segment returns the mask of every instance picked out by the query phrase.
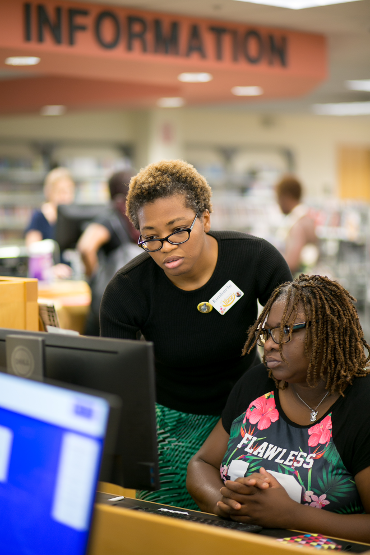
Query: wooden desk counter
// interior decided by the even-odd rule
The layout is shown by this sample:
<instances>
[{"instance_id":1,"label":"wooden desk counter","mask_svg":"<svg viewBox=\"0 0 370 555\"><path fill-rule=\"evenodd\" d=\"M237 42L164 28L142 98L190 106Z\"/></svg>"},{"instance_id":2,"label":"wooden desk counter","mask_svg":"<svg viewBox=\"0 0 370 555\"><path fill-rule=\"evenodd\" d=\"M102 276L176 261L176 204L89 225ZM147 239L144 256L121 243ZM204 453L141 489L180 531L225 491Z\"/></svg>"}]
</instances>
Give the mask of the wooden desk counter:
<instances>
[{"instance_id":1,"label":"wooden desk counter","mask_svg":"<svg viewBox=\"0 0 370 555\"><path fill-rule=\"evenodd\" d=\"M15 329L34 331L38 331L38 307L37 303L38 287L38 283L37 279L30 278L4 277L0 276L0 327Z\"/></svg>"},{"instance_id":2,"label":"wooden desk counter","mask_svg":"<svg viewBox=\"0 0 370 555\"><path fill-rule=\"evenodd\" d=\"M82 334L84 330L85 319L88 312L91 301L91 291L87 282L81 280L77 281L69 280L62 280L49 283L39 282L39 291L38 295L40 303L43 300L52 301L56 310L61 328L74 330Z\"/></svg>"},{"instance_id":3,"label":"wooden desk counter","mask_svg":"<svg viewBox=\"0 0 370 555\"><path fill-rule=\"evenodd\" d=\"M94 525L92 533L89 555L220 555L224 555L228 553L254 555L281 555L285 554L308 555L313 553L312 548L290 545L279 542L274 538L270 538L262 535L231 531L180 520L170 519L160 516L134 511L121 507L98 504L95 507ZM363 553L370 555L370 550Z\"/></svg>"}]
</instances>

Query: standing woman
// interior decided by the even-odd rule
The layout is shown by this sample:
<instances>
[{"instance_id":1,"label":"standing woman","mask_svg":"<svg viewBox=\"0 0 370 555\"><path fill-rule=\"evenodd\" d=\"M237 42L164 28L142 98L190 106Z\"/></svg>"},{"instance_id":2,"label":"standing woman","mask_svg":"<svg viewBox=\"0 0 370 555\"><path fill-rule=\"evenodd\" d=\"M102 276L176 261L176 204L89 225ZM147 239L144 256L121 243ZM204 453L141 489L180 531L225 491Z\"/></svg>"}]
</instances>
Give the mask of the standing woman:
<instances>
[{"instance_id":1,"label":"standing woman","mask_svg":"<svg viewBox=\"0 0 370 555\"><path fill-rule=\"evenodd\" d=\"M50 171L46 176L43 189L46 202L44 202L39 210L35 210L32 214L31 219L25 231L25 242L28 247L34 243L47 239L55 239L55 236L58 206L62 204L70 204L74 202L75 192L75 184L69 171L67 168L57 167ZM64 263L62 253L61 258L62 262L54 265L52 269L54 277L59 278L70 278L72 274L72 270L70 266Z\"/></svg>"},{"instance_id":2,"label":"standing woman","mask_svg":"<svg viewBox=\"0 0 370 555\"><path fill-rule=\"evenodd\" d=\"M35 210L32 214L31 219L25 231L25 239L27 247L32 243L47 239L54 239L57 216L57 207L61 204L69 204L73 203L75 194L75 184L68 169L62 167L58 167L50 171L46 176L43 189L46 202L43 203L40 210Z\"/></svg>"},{"instance_id":3,"label":"standing woman","mask_svg":"<svg viewBox=\"0 0 370 555\"><path fill-rule=\"evenodd\" d=\"M186 490L185 483L187 463L203 442L218 420L231 388L244 372L256 363L256 347L245 357L241 356L247 330L257 316L257 299L263 306L277 285L292 278L285 261L278 251L265 240L234 231L210 232L211 190L205 179L191 165L179 160L158 162L147 166L131 179L127 203L127 214L133 224L140 232L139 244L145 251L119 271L109 284L103 297L100 313L101 336L134 340L142 336L154 343L157 393L157 424L160 462L161 488L158 492L140 492L141 498L188 508L196 507Z\"/></svg>"}]
</instances>

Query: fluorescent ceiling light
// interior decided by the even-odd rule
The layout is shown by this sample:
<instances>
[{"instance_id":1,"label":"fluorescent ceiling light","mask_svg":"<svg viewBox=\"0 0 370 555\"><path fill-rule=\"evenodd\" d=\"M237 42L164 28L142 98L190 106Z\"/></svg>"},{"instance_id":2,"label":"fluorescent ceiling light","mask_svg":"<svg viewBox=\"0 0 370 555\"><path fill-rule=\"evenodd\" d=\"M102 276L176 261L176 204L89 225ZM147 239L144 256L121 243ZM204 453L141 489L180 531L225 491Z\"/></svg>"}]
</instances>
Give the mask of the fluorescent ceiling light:
<instances>
[{"instance_id":1,"label":"fluorescent ceiling light","mask_svg":"<svg viewBox=\"0 0 370 555\"><path fill-rule=\"evenodd\" d=\"M268 5L271 6L300 10L301 9L322 6L337 4L356 1L362 1L360 0L237 0L256 4Z\"/></svg>"},{"instance_id":2,"label":"fluorescent ceiling light","mask_svg":"<svg viewBox=\"0 0 370 555\"><path fill-rule=\"evenodd\" d=\"M180 107L184 105L184 99L180 97L163 97L165 98L161 98L157 101L157 105L161 107L170 108Z\"/></svg>"},{"instance_id":3,"label":"fluorescent ceiling light","mask_svg":"<svg viewBox=\"0 0 370 555\"><path fill-rule=\"evenodd\" d=\"M349 80L346 82L347 88L352 89L350 90L366 91L370 91L370 79L366 79L368 80Z\"/></svg>"},{"instance_id":4,"label":"fluorescent ceiling light","mask_svg":"<svg viewBox=\"0 0 370 555\"><path fill-rule=\"evenodd\" d=\"M311 107L316 114L323 115L346 116L355 115L370 115L370 101L368 102L353 102L347 103L325 104L316 104Z\"/></svg>"},{"instance_id":5,"label":"fluorescent ceiling light","mask_svg":"<svg viewBox=\"0 0 370 555\"><path fill-rule=\"evenodd\" d=\"M263 90L261 87L257 86L236 86L231 89L232 93L237 96L258 96L263 94Z\"/></svg>"},{"instance_id":6,"label":"fluorescent ceiling light","mask_svg":"<svg viewBox=\"0 0 370 555\"><path fill-rule=\"evenodd\" d=\"M9 65L18 66L27 66L36 65L40 62L40 58L39 57L27 56L19 57L21 56L13 56L15 57L10 57L6 58L5 63L5 64Z\"/></svg>"},{"instance_id":7,"label":"fluorescent ceiling light","mask_svg":"<svg viewBox=\"0 0 370 555\"><path fill-rule=\"evenodd\" d=\"M59 116L64 114L66 110L66 107L62 105L47 105L43 107L42 106L40 113L44 116Z\"/></svg>"},{"instance_id":8,"label":"fluorescent ceiling light","mask_svg":"<svg viewBox=\"0 0 370 555\"><path fill-rule=\"evenodd\" d=\"M209 73L199 72L196 72L192 73L182 73L178 76L178 80L189 83L202 83L211 81L214 77Z\"/></svg>"}]
</instances>

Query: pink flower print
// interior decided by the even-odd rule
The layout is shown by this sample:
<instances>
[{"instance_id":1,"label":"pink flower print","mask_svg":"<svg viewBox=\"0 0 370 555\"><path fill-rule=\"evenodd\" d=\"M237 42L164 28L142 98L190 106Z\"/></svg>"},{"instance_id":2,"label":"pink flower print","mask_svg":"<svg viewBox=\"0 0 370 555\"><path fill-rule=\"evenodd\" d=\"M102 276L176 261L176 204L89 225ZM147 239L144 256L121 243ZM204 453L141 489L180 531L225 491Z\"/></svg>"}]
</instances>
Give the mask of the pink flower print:
<instances>
[{"instance_id":1,"label":"pink flower print","mask_svg":"<svg viewBox=\"0 0 370 555\"><path fill-rule=\"evenodd\" d=\"M248 419L251 424L255 424L258 422L257 428L261 431L270 427L271 423L277 421L279 418L279 413L276 408L275 401L273 397L266 399L265 394L252 402L249 406L247 410L246 415Z\"/></svg>"},{"instance_id":2,"label":"pink flower print","mask_svg":"<svg viewBox=\"0 0 370 555\"><path fill-rule=\"evenodd\" d=\"M330 503L330 502L325 499L326 498L326 494L324 494L319 497L315 496L317 495L312 495L312 501L310 504L310 506L321 509L324 506Z\"/></svg>"},{"instance_id":3,"label":"pink flower print","mask_svg":"<svg viewBox=\"0 0 370 555\"><path fill-rule=\"evenodd\" d=\"M330 414L324 418L321 422L315 425L308 429L308 433L310 436L308 441L308 445L312 447L316 446L320 443L321 444L325 444L329 442L332 436L332 431L331 433L332 425L331 416Z\"/></svg>"},{"instance_id":4,"label":"pink flower print","mask_svg":"<svg viewBox=\"0 0 370 555\"><path fill-rule=\"evenodd\" d=\"M311 497L314 495L312 491L305 491L304 496L304 500L308 502L311 502Z\"/></svg>"},{"instance_id":5,"label":"pink flower print","mask_svg":"<svg viewBox=\"0 0 370 555\"><path fill-rule=\"evenodd\" d=\"M225 482L228 471L228 466L226 465L222 465L224 466L220 466L220 471L221 479Z\"/></svg>"}]
</instances>

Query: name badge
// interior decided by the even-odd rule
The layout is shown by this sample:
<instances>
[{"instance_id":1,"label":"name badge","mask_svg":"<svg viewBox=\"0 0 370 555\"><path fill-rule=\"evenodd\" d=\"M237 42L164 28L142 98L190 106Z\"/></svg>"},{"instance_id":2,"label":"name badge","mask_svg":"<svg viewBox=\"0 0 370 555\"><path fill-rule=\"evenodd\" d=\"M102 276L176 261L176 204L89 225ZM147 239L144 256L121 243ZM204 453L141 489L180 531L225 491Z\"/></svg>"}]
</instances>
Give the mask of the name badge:
<instances>
[{"instance_id":1,"label":"name badge","mask_svg":"<svg viewBox=\"0 0 370 555\"><path fill-rule=\"evenodd\" d=\"M244 294L230 279L208 302L222 315L226 313Z\"/></svg>"}]
</instances>

